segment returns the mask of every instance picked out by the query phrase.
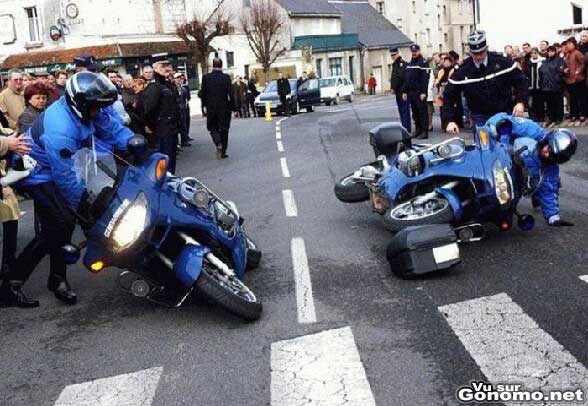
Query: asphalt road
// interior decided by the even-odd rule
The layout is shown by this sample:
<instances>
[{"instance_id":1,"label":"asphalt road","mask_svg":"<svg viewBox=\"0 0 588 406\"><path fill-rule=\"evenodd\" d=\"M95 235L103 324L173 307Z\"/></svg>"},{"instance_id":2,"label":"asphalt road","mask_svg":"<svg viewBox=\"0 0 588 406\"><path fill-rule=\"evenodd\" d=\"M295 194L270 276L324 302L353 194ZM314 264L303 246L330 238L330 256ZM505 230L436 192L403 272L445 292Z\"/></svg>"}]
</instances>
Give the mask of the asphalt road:
<instances>
[{"instance_id":1,"label":"asphalt road","mask_svg":"<svg viewBox=\"0 0 588 406\"><path fill-rule=\"evenodd\" d=\"M588 274L586 245L588 182L588 154L584 144L588 135L580 135L580 148L576 160L563 169L562 215L577 225L573 229L553 229L538 220L536 229L528 234L517 230L504 234L492 230L483 242L462 246L463 265L446 274L414 280L401 280L392 275L385 259L385 248L391 237L366 204L346 205L337 201L332 192L334 181L374 158L366 136L371 127L398 117L391 97L376 97L302 114L280 122L257 119L233 120L228 160L213 160L213 147L202 120L193 120L194 145L181 154L178 174L196 176L222 196L235 201L246 220L247 229L264 251L263 266L247 275L245 281L264 301L264 315L258 322L246 324L211 305L197 300L179 309L166 309L123 293L117 286L118 271L111 269L95 275L78 266L71 268L70 280L79 296L79 305L63 307L45 288L48 262L44 261L26 286L27 295L41 300L41 308L30 310L0 309L0 406L53 406L66 386L160 367L153 400L124 405L285 406L304 403L291 402L276 383L280 369L274 356L278 342L349 327L361 364L358 380L367 379L369 392L362 402L305 402L312 405L349 405L408 406L457 405L456 388L478 379L505 380L524 378L543 380L539 386L564 388L588 382L583 365L588 365L587 332L588 284L578 277ZM291 240L304 241L311 287L314 320L301 324L296 292L298 282ZM18 245L22 247L32 236L31 204L22 205L28 214L22 222ZM298 215L288 218L284 205L283 190L291 191ZM500 315L516 315L507 327L492 318L495 307ZM511 335L524 337L530 331L538 333L527 342L508 341ZM350 349L328 335L343 359ZM99 404L118 405L123 402L83 403L80 399L79 405ZM300 377L291 373L291 385L296 386ZM488 332L501 332L500 336L483 335ZM507 351L509 357L492 358ZM538 356L546 365L535 365ZM467 322L479 327L467 330ZM317 373L331 374L327 367ZM531 354L528 347L540 348Z\"/></svg>"}]
</instances>

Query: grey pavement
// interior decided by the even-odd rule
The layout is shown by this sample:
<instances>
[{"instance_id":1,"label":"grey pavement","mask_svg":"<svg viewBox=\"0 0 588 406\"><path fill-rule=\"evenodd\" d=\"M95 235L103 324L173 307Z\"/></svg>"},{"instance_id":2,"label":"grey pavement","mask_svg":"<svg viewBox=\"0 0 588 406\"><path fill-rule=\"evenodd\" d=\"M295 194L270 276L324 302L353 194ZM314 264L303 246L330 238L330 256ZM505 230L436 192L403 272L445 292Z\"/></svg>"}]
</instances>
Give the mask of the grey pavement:
<instances>
[{"instance_id":1,"label":"grey pavement","mask_svg":"<svg viewBox=\"0 0 588 406\"><path fill-rule=\"evenodd\" d=\"M578 278L588 273L586 184L588 180L586 134L581 134L577 159L564 169L561 206L565 217L577 224L575 228L554 230L538 219L536 230L526 234L516 229L504 234L492 229L484 242L462 246L463 263L450 273L414 280L401 280L392 275L385 259L385 248L391 237L366 204L344 205L333 194L334 181L374 158L368 142L368 130L381 122L398 119L392 96L376 96L291 117L280 124L284 154L276 147L276 118L270 122L260 119L235 119L232 125L228 160L213 160L214 149L201 118L192 121L193 147L184 149L179 159L179 174L198 177L219 194L236 202L249 230L265 253L261 268L246 275L245 281L264 301L264 313L260 321L247 324L198 299L179 309L166 309L125 294L117 288L115 268L93 275L80 266L71 267L70 279L79 297L79 305L65 308L45 289L48 265L45 260L26 285L27 294L42 301L40 309L0 309L0 406L53 406L67 386L161 367L161 373L151 405L255 406L266 405L278 406L272 383L272 348L288 349L287 341L332 330L345 332L347 343L349 326L376 406L417 406L458 405L454 391L473 380L493 378L502 368L487 369L492 363L491 354L482 359L463 337L466 313L460 304L486 297L509 297L514 304L507 309L520 309L549 340L549 348L565 349L568 364L588 365L587 333L588 284ZM291 243L293 237L305 240L317 323L298 323ZM31 202L22 205L28 213L21 225L18 246L22 247L33 235ZM285 217L282 190L292 190L299 216ZM283 177L280 164L280 158L286 157L291 177ZM524 364L525 347L510 355ZM491 348L502 348L519 342L505 339ZM347 351L344 359L356 360L355 351ZM436 131L431 140L442 140L446 136ZM537 370L529 363L527 372L531 377ZM574 368L574 380L586 369ZM456 309L449 317L442 311ZM319 405L340 405L336 403L309 403ZM523 210L532 211L526 202Z\"/></svg>"}]
</instances>

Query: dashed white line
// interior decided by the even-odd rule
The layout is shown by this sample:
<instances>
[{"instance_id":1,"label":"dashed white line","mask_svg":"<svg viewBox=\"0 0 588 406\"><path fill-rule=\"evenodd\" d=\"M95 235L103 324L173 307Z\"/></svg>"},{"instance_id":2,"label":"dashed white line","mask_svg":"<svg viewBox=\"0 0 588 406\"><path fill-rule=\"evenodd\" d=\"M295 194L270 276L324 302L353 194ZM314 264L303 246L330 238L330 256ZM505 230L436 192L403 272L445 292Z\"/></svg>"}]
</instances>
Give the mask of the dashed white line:
<instances>
[{"instance_id":1,"label":"dashed white line","mask_svg":"<svg viewBox=\"0 0 588 406\"><path fill-rule=\"evenodd\" d=\"M486 377L492 382L520 382L528 389L548 391L563 388L588 387L588 371L581 363L550 335L540 328L536 322L530 317L506 294L502 294L449 305L438 308Z\"/></svg>"},{"instance_id":2,"label":"dashed white line","mask_svg":"<svg viewBox=\"0 0 588 406\"><path fill-rule=\"evenodd\" d=\"M325 406L357 405L366 406L372 406L376 405L352 332L349 327L336 330L332 330L271 344L271 406L297 406L302 405Z\"/></svg>"},{"instance_id":3,"label":"dashed white line","mask_svg":"<svg viewBox=\"0 0 588 406\"><path fill-rule=\"evenodd\" d=\"M304 239L296 237L291 240L291 249L292 261L295 279L295 285L298 315L298 322L302 324L307 324L316 323L316 315L314 303L310 273Z\"/></svg>"},{"instance_id":4,"label":"dashed white line","mask_svg":"<svg viewBox=\"0 0 588 406\"><path fill-rule=\"evenodd\" d=\"M283 158L280 158L280 162L281 166L282 174L284 178L289 178L291 177L287 163L287 161L285 157L281 157Z\"/></svg>"},{"instance_id":5,"label":"dashed white line","mask_svg":"<svg viewBox=\"0 0 588 406\"><path fill-rule=\"evenodd\" d=\"M283 153L284 151L284 147L282 141L277 141L277 148L280 153Z\"/></svg>"},{"instance_id":6,"label":"dashed white line","mask_svg":"<svg viewBox=\"0 0 588 406\"><path fill-rule=\"evenodd\" d=\"M278 129L276 129L276 140L281 140L282 138L281 131Z\"/></svg>"},{"instance_id":7,"label":"dashed white line","mask_svg":"<svg viewBox=\"0 0 588 406\"><path fill-rule=\"evenodd\" d=\"M107 378L99 379L79 384L70 385L65 388L61 393L54 406L124 406L148 406L152 404L159 382L163 369L164 368L158 367L136 372Z\"/></svg>"},{"instance_id":8,"label":"dashed white line","mask_svg":"<svg viewBox=\"0 0 588 406\"><path fill-rule=\"evenodd\" d=\"M284 205L287 218L288 217L296 217L298 216L298 212L296 204L292 190L283 190L282 192Z\"/></svg>"}]
</instances>

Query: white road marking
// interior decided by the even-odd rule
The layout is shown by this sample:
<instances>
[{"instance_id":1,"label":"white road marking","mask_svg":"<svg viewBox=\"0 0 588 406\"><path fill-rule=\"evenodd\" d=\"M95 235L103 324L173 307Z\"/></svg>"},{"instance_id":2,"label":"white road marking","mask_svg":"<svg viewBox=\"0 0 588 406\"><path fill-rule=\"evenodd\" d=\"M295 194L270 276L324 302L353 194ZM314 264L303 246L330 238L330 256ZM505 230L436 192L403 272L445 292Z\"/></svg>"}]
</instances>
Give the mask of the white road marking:
<instances>
[{"instance_id":1,"label":"white road marking","mask_svg":"<svg viewBox=\"0 0 588 406\"><path fill-rule=\"evenodd\" d=\"M284 178L289 178L291 177L287 163L287 161L285 157L280 158L280 159L282 174Z\"/></svg>"},{"instance_id":2,"label":"white road marking","mask_svg":"<svg viewBox=\"0 0 588 406\"><path fill-rule=\"evenodd\" d=\"M80 384L69 385L63 390L54 406L150 406L153 401L163 368L158 367L136 372L87 382Z\"/></svg>"},{"instance_id":3,"label":"white road marking","mask_svg":"<svg viewBox=\"0 0 588 406\"><path fill-rule=\"evenodd\" d=\"M282 121L286 120L288 117L285 117L277 121L277 126L278 126L280 125Z\"/></svg>"},{"instance_id":4,"label":"white road marking","mask_svg":"<svg viewBox=\"0 0 588 406\"><path fill-rule=\"evenodd\" d=\"M271 406L297 406L301 405L322 406L372 406L376 405L352 332L349 326L341 329L327 331L316 334L279 342L271 344Z\"/></svg>"},{"instance_id":5,"label":"white road marking","mask_svg":"<svg viewBox=\"0 0 588 406\"><path fill-rule=\"evenodd\" d=\"M579 276L579 280L580 279L585 282L588 283L588 275L582 275L584 276Z\"/></svg>"},{"instance_id":6,"label":"white road marking","mask_svg":"<svg viewBox=\"0 0 588 406\"><path fill-rule=\"evenodd\" d=\"M541 329L535 321L531 318L505 293L440 307L439 311L443 314L454 331L487 378L492 382L520 382L528 389L546 391L565 388L588 387L588 371L581 363L550 335Z\"/></svg>"},{"instance_id":7,"label":"white road marking","mask_svg":"<svg viewBox=\"0 0 588 406\"><path fill-rule=\"evenodd\" d=\"M284 151L284 147L282 141L277 141L277 148L279 152L283 153Z\"/></svg>"},{"instance_id":8,"label":"white road marking","mask_svg":"<svg viewBox=\"0 0 588 406\"><path fill-rule=\"evenodd\" d=\"M283 200L286 214L287 217L297 217L298 213L296 204L292 190L283 190L282 192L283 196Z\"/></svg>"},{"instance_id":9,"label":"white road marking","mask_svg":"<svg viewBox=\"0 0 588 406\"><path fill-rule=\"evenodd\" d=\"M282 138L281 132L278 129L276 132L276 140L281 140Z\"/></svg>"},{"instance_id":10,"label":"white road marking","mask_svg":"<svg viewBox=\"0 0 588 406\"><path fill-rule=\"evenodd\" d=\"M302 324L307 324L316 323L317 319L314 303L310 273L304 239L298 237L291 240L291 251L293 268L294 272L298 315L298 322Z\"/></svg>"}]
</instances>

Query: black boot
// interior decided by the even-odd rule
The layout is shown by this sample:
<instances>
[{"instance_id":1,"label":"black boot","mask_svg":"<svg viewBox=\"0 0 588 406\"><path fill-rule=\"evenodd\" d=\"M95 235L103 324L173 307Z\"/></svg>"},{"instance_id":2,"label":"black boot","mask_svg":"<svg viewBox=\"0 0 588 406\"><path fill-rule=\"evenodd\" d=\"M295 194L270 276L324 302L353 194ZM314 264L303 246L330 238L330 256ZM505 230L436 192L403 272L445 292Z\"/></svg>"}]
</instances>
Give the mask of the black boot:
<instances>
[{"instance_id":1,"label":"black boot","mask_svg":"<svg viewBox=\"0 0 588 406\"><path fill-rule=\"evenodd\" d=\"M0 287L0 307L8 307L31 308L39 307L39 301L35 300L31 300L26 297L22 291L22 282L4 281Z\"/></svg>"},{"instance_id":2,"label":"black boot","mask_svg":"<svg viewBox=\"0 0 588 406\"><path fill-rule=\"evenodd\" d=\"M427 131L423 131L421 134L416 137L416 139L428 139L428 133Z\"/></svg>"},{"instance_id":3,"label":"black boot","mask_svg":"<svg viewBox=\"0 0 588 406\"><path fill-rule=\"evenodd\" d=\"M69 284L66 279L55 275L50 275L48 282L48 289L53 292L56 298L62 302L67 305L73 305L77 303L77 295L72 290Z\"/></svg>"},{"instance_id":4,"label":"black boot","mask_svg":"<svg viewBox=\"0 0 588 406\"><path fill-rule=\"evenodd\" d=\"M416 139L424 132L420 129L416 129L411 135L411 137L414 139Z\"/></svg>"}]
</instances>

